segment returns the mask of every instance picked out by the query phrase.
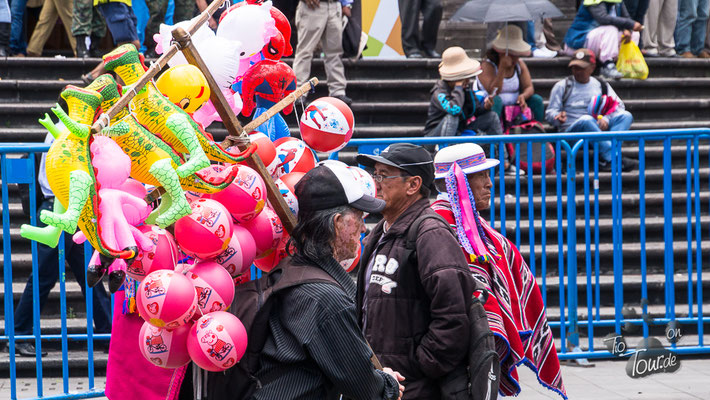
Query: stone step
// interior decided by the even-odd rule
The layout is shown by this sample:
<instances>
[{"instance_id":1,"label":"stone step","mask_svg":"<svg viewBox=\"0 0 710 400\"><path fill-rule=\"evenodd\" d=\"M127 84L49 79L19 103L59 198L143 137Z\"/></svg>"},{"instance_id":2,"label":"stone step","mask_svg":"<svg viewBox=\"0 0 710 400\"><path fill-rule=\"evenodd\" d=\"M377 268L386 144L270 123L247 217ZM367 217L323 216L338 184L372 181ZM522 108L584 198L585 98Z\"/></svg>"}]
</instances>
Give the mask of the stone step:
<instances>
[{"instance_id":1,"label":"stone step","mask_svg":"<svg viewBox=\"0 0 710 400\"><path fill-rule=\"evenodd\" d=\"M646 80L637 80L623 79L612 83L614 89L623 100L632 99L663 99L696 98L710 95L710 77L700 77L698 78L650 78ZM437 80L431 79L419 79L414 77L409 79L357 79L348 81L348 95L357 102L394 102L404 99L411 101L429 101L431 89ZM83 86L82 81L52 80L28 80L6 79L0 81L0 103L52 102L56 100L61 90L68 84ZM532 80L537 93L547 99L552 88L559 78L540 78ZM315 95L311 94L309 98L315 98L329 95L326 82L321 82L317 85ZM397 97L393 99L392 93L397 93Z\"/></svg>"},{"instance_id":2,"label":"stone step","mask_svg":"<svg viewBox=\"0 0 710 400\"><path fill-rule=\"evenodd\" d=\"M51 79L64 79L68 81L76 81L83 74L91 70L99 63L101 59L70 59L36 58L31 57L19 58L10 57L0 60L0 75L5 79L37 79L37 77L51 77ZM381 60L363 59L358 61L344 60L346 75L348 80L363 79L391 79L394 71L399 76L408 76L419 79L438 79L438 59L405 60ZM650 71L650 77L676 77L680 78L693 77L710 77L710 60L700 59L660 58L650 58L646 60ZM534 78L561 78L570 75L568 67L569 57L559 57L551 59L524 58ZM323 59L315 58L312 65L312 75L325 80ZM293 59L284 59L287 64L292 65Z\"/></svg>"}]
</instances>

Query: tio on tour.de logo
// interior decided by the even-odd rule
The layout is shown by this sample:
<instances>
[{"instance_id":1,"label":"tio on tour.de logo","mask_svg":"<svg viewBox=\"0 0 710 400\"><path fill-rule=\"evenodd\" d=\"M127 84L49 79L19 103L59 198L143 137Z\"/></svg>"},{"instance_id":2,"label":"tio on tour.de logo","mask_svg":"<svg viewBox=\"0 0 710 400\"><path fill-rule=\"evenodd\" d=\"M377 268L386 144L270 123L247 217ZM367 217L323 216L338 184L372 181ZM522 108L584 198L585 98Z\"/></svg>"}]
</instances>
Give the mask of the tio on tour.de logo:
<instances>
[{"instance_id":1,"label":"tio on tour.de logo","mask_svg":"<svg viewBox=\"0 0 710 400\"><path fill-rule=\"evenodd\" d=\"M659 373L672 373L677 371L680 367L680 361L677 354L671 350L665 348L659 339L655 337L644 338L640 341L631 355L627 363L626 368L627 375L632 378L639 378ZM604 338L604 342L609 352L616 356L622 356L627 355L628 346L624 337L613 333ZM672 321L667 324L665 331L666 338L671 343L677 343L683 337L677 321Z\"/></svg>"}]
</instances>

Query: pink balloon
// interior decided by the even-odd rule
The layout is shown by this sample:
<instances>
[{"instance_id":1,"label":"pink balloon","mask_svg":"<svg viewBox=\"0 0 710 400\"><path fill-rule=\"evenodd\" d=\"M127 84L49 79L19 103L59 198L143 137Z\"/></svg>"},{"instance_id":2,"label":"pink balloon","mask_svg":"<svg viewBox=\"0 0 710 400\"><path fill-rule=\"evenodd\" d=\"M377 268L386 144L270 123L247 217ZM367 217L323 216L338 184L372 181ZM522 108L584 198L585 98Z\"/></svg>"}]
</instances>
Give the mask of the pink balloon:
<instances>
[{"instance_id":1,"label":"pink balloon","mask_svg":"<svg viewBox=\"0 0 710 400\"><path fill-rule=\"evenodd\" d=\"M175 224L175 234L178 244L183 252L192 257L207 259L222 253L227 248L233 232L233 222L226 208L221 204L214 200L201 198L191 203L192 213L178 220Z\"/></svg>"},{"instance_id":2,"label":"pink balloon","mask_svg":"<svg viewBox=\"0 0 710 400\"><path fill-rule=\"evenodd\" d=\"M215 257L214 261L222 266L229 273L231 277L236 277L244 273L251 265L256 255L257 250L254 239L249 231L243 226L239 225L235 225L233 231L232 237L226 250L221 254Z\"/></svg>"},{"instance_id":3,"label":"pink balloon","mask_svg":"<svg viewBox=\"0 0 710 400\"><path fill-rule=\"evenodd\" d=\"M269 254L278 244L284 234L283 226L277 214L270 208L268 207L254 219L242 225L248 229L254 239L257 253L257 258L261 258Z\"/></svg>"},{"instance_id":4,"label":"pink balloon","mask_svg":"<svg viewBox=\"0 0 710 400\"><path fill-rule=\"evenodd\" d=\"M178 249L174 238L168 231L151 225L144 225L137 228L142 232L152 241L154 247L152 251L147 251L140 250L134 261L128 268L126 272L132 278L138 281L142 281L148 274L158 270L174 270L178 260Z\"/></svg>"},{"instance_id":5,"label":"pink balloon","mask_svg":"<svg viewBox=\"0 0 710 400\"><path fill-rule=\"evenodd\" d=\"M153 326L145 321L139 333L139 347L144 357L151 363L161 368L172 369L180 367L186 364L191 360L187 349L187 341L192 325L189 324L183 325L171 331Z\"/></svg>"},{"instance_id":6,"label":"pink balloon","mask_svg":"<svg viewBox=\"0 0 710 400\"><path fill-rule=\"evenodd\" d=\"M222 311L216 311L205 315L194 323L187 340L187 349L192 360L203 369L216 372L225 370L235 365L245 353L247 345L247 333L243 324L235 315Z\"/></svg>"},{"instance_id":7,"label":"pink balloon","mask_svg":"<svg viewBox=\"0 0 710 400\"><path fill-rule=\"evenodd\" d=\"M155 327L170 329L174 329L189 322L197 309L197 295L191 280L183 275L172 271L161 270L150 273L140 284L136 294L137 309L142 318Z\"/></svg>"},{"instance_id":8,"label":"pink balloon","mask_svg":"<svg viewBox=\"0 0 710 400\"><path fill-rule=\"evenodd\" d=\"M225 169L222 173L229 173L229 168L238 168L236 179L226 188L219 192L210 194L205 196L221 203L238 222L245 222L250 220L257 216L265 206L267 194L265 185L262 179L256 171L244 165L233 165Z\"/></svg>"},{"instance_id":9,"label":"pink balloon","mask_svg":"<svg viewBox=\"0 0 710 400\"><path fill-rule=\"evenodd\" d=\"M191 279L196 291L197 297L197 303L200 310L205 314L210 312L226 310L231 304L234 298L235 288L229 272L219 264L213 261L208 260L199 262L185 274Z\"/></svg>"}]
</instances>

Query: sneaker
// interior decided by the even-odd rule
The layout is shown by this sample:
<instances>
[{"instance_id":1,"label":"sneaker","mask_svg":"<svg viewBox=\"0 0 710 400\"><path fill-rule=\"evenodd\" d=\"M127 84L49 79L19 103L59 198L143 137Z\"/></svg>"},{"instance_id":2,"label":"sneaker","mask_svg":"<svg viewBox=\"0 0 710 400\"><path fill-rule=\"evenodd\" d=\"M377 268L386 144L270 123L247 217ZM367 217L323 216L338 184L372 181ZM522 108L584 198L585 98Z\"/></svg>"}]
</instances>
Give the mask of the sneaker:
<instances>
[{"instance_id":1,"label":"sneaker","mask_svg":"<svg viewBox=\"0 0 710 400\"><path fill-rule=\"evenodd\" d=\"M611 161L602 160L600 159L598 163L598 171L601 172L611 172Z\"/></svg>"},{"instance_id":2,"label":"sneaker","mask_svg":"<svg viewBox=\"0 0 710 400\"><path fill-rule=\"evenodd\" d=\"M678 56L675 50L676 49L669 49L660 51L659 55L662 57L676 57Z\"/></svg>"},{"instance_id":3,"label":"sneaker","mask_svg":"<svg viewBox=\"0 0 710 400\"><path fill-rule=\"evenodd\" d=\"M505 175L508 176L515 176L519 173L520 176L524 176L527 174L526 173L525 169L522 169L518 170L515 165L511 164L505 169Z\"/></svg>"},{"instance_id":4,"label":"sneaker","mask_svg":"<svg viewBox=\"0 0 710 400\"><path fill-rule=\"evenodd\" d=\"M353 101L352 100L352 99L347 96L343 94L344 95L332 96L332 97L336 98L344 102L346 105L351 106Z\"/></svg>"},{"instance_id":5,"label":"sneaker","mask_svg":"<svg viewBox=\"0 0 710 400\"><path fill-rule=\"evenodd\" d=\"M699 58L707 59L710 58L710 52L706 50L702 50L699 54Z\"/></svg>"},{"instance_id":6,"label":"sneaker","mask_svg":"<svg viewBox=\"0 0 710 400\"><path fill-rule=\"evenodd\" d=\"M622 168L621 168L623 172L628 172L632 171L636 169L638 165L638 161L634 159L627 157L622 156Z\"/></svg>"},{"instance_id":7,"label":"sneaker","mask_svg":"<svg viewBox=\"0 0 710 400\"><path fill-rule=\"evenodd\" d=\"M551 50L545 47L541 48L536 48L533 52L533 57L538 58L553 58L557 56L558 52L556 51Z\"/></svg>"},{"instance_id":8,"label":"sneaker","mask_svg":"<svg viewBox=\"0 0 710 400\"><path fill-rule=\"evenodd\" d=\"M643 49L642 52L643 53L645 57L657 57L660 55L658 50L655 48L645 48L647 49Z\"/></svg>"},{"instance_id":9,"label":"sneaker","mask_svg":"<svg viewBox=\"0 0 710 400\"><path fill-rule=\"evenodd\" d=\"M685 58L690 58L688 59L697 58L697 56L689 51L683 52L685 53L680 54L680 57Z\"/></svg>"},{"instance_id":10,"label":"sneaker","mask_svg":"<svg viewBox=\"0 0 710 400\"><path fill-rule=\"evenodd\" d=\"M36 348L32 343L28 342L21 342L15 344L15 352L21 356L26 357L36 357ZM48 353L46 351L42 351L41 356L47 356Z\"/></svg>"},{"instance_id":11,"label":"sneaker","mask_svg":"<svg viewBox=\"0 0 710 400\"><path fill-rule=\"evenodd\" d=\"M623 76L616 68L616 67L613 62L609 62L604 65L601 69L601 73L605 78L617 80L622 78Z\"/></svg>"},{"instance_id":12,"label":"sneaker","mask_svg":"<svg viewBox=\"0 0 710 400\"><path fill-rule=\"evenodd\" d=\"M423 57L422 53L416 51L406 55L407 58L414 59L422 59Z\"/></svg>"}]
</instances>

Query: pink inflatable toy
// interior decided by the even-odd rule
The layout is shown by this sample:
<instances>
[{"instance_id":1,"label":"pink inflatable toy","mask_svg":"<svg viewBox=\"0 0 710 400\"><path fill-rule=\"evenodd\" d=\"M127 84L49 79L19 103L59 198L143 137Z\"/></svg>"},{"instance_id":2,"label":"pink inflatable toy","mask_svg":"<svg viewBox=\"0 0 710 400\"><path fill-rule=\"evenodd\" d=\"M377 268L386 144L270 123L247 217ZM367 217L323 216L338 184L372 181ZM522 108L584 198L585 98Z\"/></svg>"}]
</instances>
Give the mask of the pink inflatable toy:
<instances>
[{"instance_id":1,"label":"pink inflatable toy","mask_svg":"<svg viewBox=\"0 0 710 400\"><path fill-rule=\"evenodd\" d=\"M191 203L192 213L178 220L175 224L175 236L182 251L189 256L201 259L207 259L222 253L228 245L232 235L233 225L232 219L224 206L215 200L201 198Z\"/></svg>"},{"instance_id":2,"label":"pink inflatable toy","mask_svg":"<svg viewBox=\"0 0 710 400\"><path fill-rule=\"evenodd\" d=\"M354 119L352 111L344 102L336 98L330 97L323 97L314 101L307 106L301 117L299 125L302 139L314 150L328 153L337 151L341 149L346 145L353 135L354 123Z\"/></svg>"},{"instance_id":3,"label":"pink inflatable toy","mask_svg":"<svg viewBox=\"0 0 710 400\"><path fill-rule=\"evenodd\" d=\"M168 231L152 225L144 225L137 228L146 235L153 245L153 250L140 250L135 260L127 269L127 274L134 280L141 281L149 274L158 270L174 270L178 260L178 249L174 238Z\"/></svg>"},{"instance_id":4,"label":"pink inflatable toy","mask_svg":"<svg viewBox=\"0 0 710 400\"><path fill-rule=\"evenodd\" d=\"M214 261L222 266L229 274L233 279L247 271L253 262L257 251L254 239L249 231L244 226L238 225L234 225L233 232L229 245L225 251L214 258Z\"/></svg>"},{"instance_id":5,"label":"pink inflatable toy","mask_svg":"<svg viewBox=\"0 0 710 400\"><path fill-rule=\"evenodd\" d=\"M186 364L191 360L187 349L187 341L192 325L189 324L183 325L171 331L161 328L155 327L145 321L139 332L139 347L144 357L152 364L162 368L171 369L177 368Z\"/></svg>"},{"instance_id":6,"label":"pink inflatable toy","mask_svg":"<svg viewBox=\"0 0 710 400\"><path fill-rule=\"evenodd\" d=\"M273 176L278 177L293 172L301 172L305 173L314 168L318 160L314 151L301 140L291 137L285 137L277 140L273 143L276 147L276 160L277 164Z\"/></svg>"},{"instance_id":7,"label":"pink inflatable toy","mask_svg":"<svg viewBox=\"0 0 710 400\"><path fill-rule=\"evenodd\" d=\"M264 182L257 172L251 168L243 165L233 165L225 168L221 173L231 173L230 169L237 168L237 174L235 180L226 188L218 192L209 195L210 198L219 202L227 209L233 218L239 222L245 222L250 220L257 216L265 206L267 194Z\"/></svg>"},{"instance_id":8,"label":"pink inflatable toy","mask_svg":"<svg viewBox=\"0 0 710 400\"><path fill-rule=\"evenodd\" d=\"M95 136L90 146L91 157L97 183L98 211L98 230L102 243L108 248L120 250L130 250L137 255L139 242L145 248L153 247L150 242L133 224L141 223L147 217L151 210L144 200L120 189L129 178L131 167L131 160L111 138L104 136ZM98 254L87 267L87 284L92 287L98 283L110 267L109 278L109 289L113 293L122 285L126 274L126 266L132 263L134 257L117 263L112 259ZM81 243L87 239L83 233L79 232L74 237L74 242Z\"/></svg>"},{"instance_id":9,"label":"pink inflatable toy","mask_svg":"<svg viewBox=\"0 0 710 400\"><path fill-rule=\"evenodd\" d=\"M204 315L194 323L187 340L187 349L192 360L200 367L209 371L223 371L235 365L245 353L247 345L247 332L241 321L235 316L222 310Z\"/></svg>"},{"instance_id":10,"label":"pink inflatable toy","mask_svg":"<svg viewBox=\"0 0 710 400\"><path fill-rule=\"evenodd\" d=\"M189 322L198 308L197 303L197 295L191 280L183 275L172 271L161 270L150 273L139 285L136 295L136 303L138 311L142 318L155 327L170 329L174 329Z\"/></svg>"},{"instance_id":11,"label":"pink inflatable toy","mask_svg":"<svg viewBox=\"0 0 710 400\"><path fill-rule=\"evenodd\" d=\"M234 298L235 289L230 274L219 264L213 261L206 260L196 263L185 275L191 279L196 291L199 310L204 314L211 312L226 310L231 304Z\"/></svg>"},{"instance_id":12,"label":"pink inflatable toy","mask_svg":"<svg viewBox=\"0 0 710 400\"><path fill-rule=\"evenodd\" d=\"M275 249L285 233L282 223L276 213L268 206L262 213L253 220L242 225L251 233L254 240L256 248L257 258L261 258L266 256Z\"/></svg>"}]
</instances>

